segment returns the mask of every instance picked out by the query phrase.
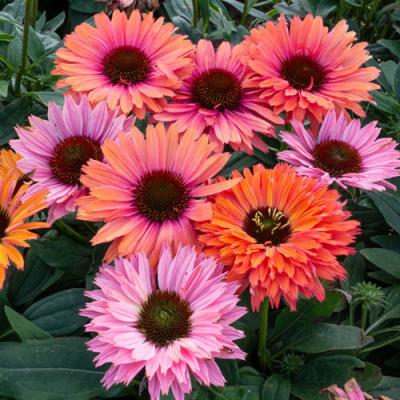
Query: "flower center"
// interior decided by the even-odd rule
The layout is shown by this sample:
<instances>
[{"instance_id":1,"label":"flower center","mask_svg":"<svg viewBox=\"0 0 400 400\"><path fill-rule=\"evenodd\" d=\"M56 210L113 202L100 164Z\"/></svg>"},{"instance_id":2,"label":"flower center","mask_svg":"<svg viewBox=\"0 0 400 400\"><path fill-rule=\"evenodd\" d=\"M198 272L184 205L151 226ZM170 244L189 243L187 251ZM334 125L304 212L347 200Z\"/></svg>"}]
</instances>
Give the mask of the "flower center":
<instances>
[{"instance_id":1,"label":"flower center","mask_svg":"<svg viewBox=\"0 0 400 400\"><path fill-rule=\"evenodd\" d=\"M213 69L200 75L193 83L192 92L195 99L202 106L209 109L234 109L239 106L242 94L241 89L241 85L238 79L234 75L227 71L220 69Z\"/></svg>"},{"instance_id":2,"label":"flower center","mask_svg":"<svg viewBox=\"0 0 400 400\"><path fill-rule=\"evenodd\" d=\"M66 139L61 142L55 147L53 157L50 161L50 166L55 177L61 182L68 185L76 185L80 184L81 168L91 159L102 161L103 157L100 145L96 141L82 136L75 136Z\"/></svg>"},{"instance_id":3,"label":"flower center","mask_svg":"<svg viewBox=\"0 0 400 400\"><path fill-rule=\"evenodd\" d=\"M290 58L283 63L281 67L281 76L288 81L293 88L298 89L302 89L315 90L321 87L325 79L325 72L322 66L308 56L304 55L297 55Z\"/></svg>"},{"instance_id":4,"label":"flower center","mask_svg":"<svg viewBox=\"0 0 400 400\"><path fill-rule=\"evenodd\" d=\"M166 220L176 220L186 208L190 199L188 190L181 176L173 172L162 170L156 170L146 174L135 188L134 193L134 201L136 206L140 213L152 221L157 222L163 222Z\"/></svg>"},{"instance_id":5,"label":"flower center","mask_svg":"<svg viewBox=\"0 0 400 400\"><path fill-rule=\"evenodd\" d=\"M120 83L128 85L144 81L150 70L150 61L143 51L139 49L127 46L125 46L113 50L106 58L104 62L104 74L109 77L113 84L118 84Z\"/></svg>"},{"instance_id":6,"label":"flower center","mask_svg":"<svg viewBox=\"0 0 400 400\"><path fill-rule=\"evenodd\" d=\"M165 347L176 340L188 336L191 329L191 319L192 311L188 302L180 297L177 293L173 292L157 290L151 294L143 305L139 314L138 329L142 331L148 340L159 347Z\"/></svg>"},{"instance_id":7,"label":"flower center","mask_svg":"<svg viewBox=\"0 0 400 400\"><path fill-rule=\"evenodd\" d=\"M314 165L319 168L327 172L332 176L341 176L348 173L357 173L362 171L362 161L359 152L351 144L338 140L327 140L316 145L312 153L314 160Z\"/></svg>"},{"instance_id":8,"label":"flower center","mask_svg":"<svg viewBox=\"0 0 400 400\"><path fill-rule=\"evenodd\" d=\"M10 223L10 217L8 211L0 207L0 238L1 240L4 236L5 238L5 232L8 227Z\"/></svg>"},{"instance_id":9,"label":"flower center","mask_svg":"<svg viewBox=\"0 0 400 400\"><path fill-rule=\"evenodd\" d=\"M251 210L247 215L244 222L243 228L247 234L256 239L257 243L277 246L278 245L287 242L291 234L291 229L289 221L285 214L275 208L268 208L264 207L257 210Z\"/></svg>"}]
</instances>

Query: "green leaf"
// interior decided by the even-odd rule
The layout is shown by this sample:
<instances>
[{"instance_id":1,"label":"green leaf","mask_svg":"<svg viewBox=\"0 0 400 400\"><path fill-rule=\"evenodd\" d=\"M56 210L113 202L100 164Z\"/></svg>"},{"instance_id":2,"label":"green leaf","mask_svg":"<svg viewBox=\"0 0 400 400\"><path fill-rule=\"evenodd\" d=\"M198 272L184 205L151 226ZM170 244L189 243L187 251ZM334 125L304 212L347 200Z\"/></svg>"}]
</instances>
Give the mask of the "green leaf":
<instances>
[{"instance_id":1,"label":"green leaf","mask_svg":"<svg viewBox=\"0 0 400 400\"><path fill-rule=\"evenodd\" d=\"M63 106L64 102L64 92L60 91L37 91L39 92L34 92L28 93L26 94L33 97L39 101L45 106L47 107L49 102L55 102L58 106Z\"/></svg>"},{"instance_id":2,"label":"green leaf","mask_svg":"<svg viewBox=\"0 0 400 400\"><path fill-rule=\"evenodd\" d=\"M313 354L336 350L348 350L359 349L372 342L372 338L365 337L361 329L357 327L324 323L320 323L311 325L300 332L292 332L290 348L296 351Z\"/></svg>"},{"instance_id":3,"label":"green leaf","mask_svg":"<svg viewBox=\"0 0 400 400\"><path fill-rule=\"evenodd\" d=\"M258 396L254 393L245 388L238 386L233 387L231 386L226 386L222 388L216 388L212 390L214 394L214 399L217 400L258 400Z\"/></svg>"},{"instance_id":4,"label":"green leaf","mask_svg":"<svg viewBox=\"0 0 400 400\"><path fill-rule=\"evenodd\" d=\"M390 51L400 60L400 45L399 41L395 40L390 40L382 39L377 42L386 48Z\"/></svg>"},{"instance_id":5,"label":"green leaf","mask_svg":"<svg viewBox=\"0 0 400 400\"><path fill-rule=\"evenodd\" d=\"M400 254L394 252L389 250L378 248L369 248L361 250L361 252L368 260L379 268L388 273L395 278L400 280Z\"/></svg>"},{"instance_id":6,"label":"green leaf","mask_svg":"<svg viewBox=\"0 0 400 400\"><path fill-rule=\"evenodd\" d=\"M45 53L45 48L37 33L30 27L29 30L28 54L29 58L33 61L35 61L41 58Z\"/></svg>"},{"instance_id":7,"label":"green leaf","mask_svg":"<svg viewBox=\"0 0 400 400\"><path fill-rule=\"evenodd\" d=\"M6 396L15 398L19 400L88 400L96 396L109 398L113 396L113 391L105 391L100 382L103 376L103 371L94 367L93 360L94 354L87 350L85 338L70 338L61 338L19 343L6 342L0 343L0 396Z\"/></svg>"},{"instance_id":8,"label":"green leaf","mask_svg":"<svg viewBox=\"0 0 400 400\"><path fill-rule=\"evenodd\" d=\"M16 136L14 128L17 124L21 124L25 123L26 118L30 108L31 102L29 98L25 97L21 97L14 100L5 106L0 112L0 145L4 145L6 143L12 138Z\"/></svg>"},{"instance_id":9,"label":"green leaf","mask_svg":"<svg viewBox=\"0 0 400 400\"><path fill-rule=\"evenodd\" d=\"M394 229L398 233L400 233L400 197L397 195L390 192L368 192L369 197L371 198L378 209L382 214L384 218L388 225Z\"/></svg>"},{"instance_id":10,"label":"green leaf","mask_svg":"<svg viewBox=\"0 0 400 400\"><path fill-rule=\"evenodd\" d=\"M9 307L5 305L4 309L8 320L12 328L22 341L30 340L35 339L47 339L51 338L51 335L26 318Z\"/></svg>"},{"instance_id":11,"label":"green leaf","mask_svg":"<svg viewBox=\"0 0 400 400\"><path fill-rule=\"evenodd\" d=\"M392 250L392 251L400 253L400 235L379 235L371 237L371 241L375 243L388 250Z\"/></svg>"},{"instance_id":12,"label":"green leaf","mask_svg":"<svg viewBox=\"0 0 400 400\"><path fill-rule=\"evenodd\" d=\"M344 262L344 265L347 272L347 279L341 283L341 287L345 290L349 291L353 285L364 280L365 274L365 258L357 251L355 254L347 256Z\"/></svg>"},{"instance_id":13,"label":"green leaf","mask_svg":"<svg viewBox=\"0 0 400 400\"><path fill-rule=\"evenodd\" d=\"M86 318L80 316L79 312L83 307L87 301L84 295L84 289L76 288L62 291L44 298L35 303L26 310L24 314L27 318L46 331L55 336L64 336L72 333L79 329L87 322Z\"/></svg>"},{"instance_id":14,"label":"green leaf","mask_svg":"<svg viewBox=\"0 0 400 400\"><path fill-rule=\"evenodd\" d=\"M240 377L239 382L240 386L245 388L251 392L253 392L258 395L260 394L262 386L264 382L264 379L257 370L248 366L239 368L239 373Z\"/></svg>"},{"instance_id":15,"label":"green leaf","mask_svg":"<svg viewBox=\"0 0 400 400\"><path fill-rule=\"evenodd\" d=\"M28 251L28 253L26 257L24 271L15 271L12 276L7 287L7 293L12 303L17 306L30 302L37 296L60 278L64 272L49 266L35 253L35 249L33 248Z\"/></svg>"},{"instance_id":16,"label":"green leaf","mask_svg":"<svg viewBox=\"0 0 400 400\"><path fill-rule=\"evenodd\" d=\"M274 374L268 378L263 387L262 391L261 400L289 400L291 391L291 381L287 377L278 374Z\"/></svg>"},{"instance_id":17,"label":"green leaf","mask_svg":"<svg viewBox=\"0 0 400 400\"><path fill-rule=\"evenodd\" d=\"M64 23L65 17L66 15L64 11L63 11L51 20L47 21L43 28L43 31L50 31L54 32Z\"/></svg>"},{"instance_id":18,"label":"green leaf","mask_svg":"<svg viewBox=\"0 0 400 400\"><path fill-rule=\"evenodd\" d=\"M371 391L371 394L375 396L387 396L391 398L392 399L400 399L400 378L396 377L384 376L380 384Z\"/></svg>"},{"instance_id":19,"label":"green leaf","mask_svg":"<svg viewBox=\"0 0 400 400\"><path fill-rule=\"evenodd\" d=\"M11 65L15 68L19 68L21 64L22 42L21 38L17 36L10 42L8 47L7 50L7 58Z\"/></svg>"},{"instance_id":20,"label":"green leaf","mask_svg":"<svg viewBox=\"0 0 400 400\"><path fill-rule=\"evenodd\" d=\"M341 386L348 380L354 377L355 372L359 371L358 379L360 384L363 385L364 378L362 373L366 368L366 364L362 361L354 357L345 355L319 356L308 363L293 377L292 384L292 394L303 400L326 400L326 395L320 393L320 390L334 384ZM366 378L370 379L369 374Z\"/></svg>"},{"instance_id":21,"label":"green leaf","mask_svg":"<svg viewBox=\"0 0 400 400\"><path fill-rule=\"evenodd\" d=\"M396 95L399 100L400 98L400 65L398 65L398 66L395 73L394 80L394 90Z\"/></svg>"},{"instance_id":22,"label":"green leaf","mask_svg":"<svg viewBox=\"0 0 400 400\"><path fill-rule=\"evenodd\" d=\"M7 97L8 93L9 81L5 80L0 80L0 97Z\"/></svg>"},{"instance_id":23,"label":"green leaf","mask_svg":"<svg viewBox=\"0 0 400 400\"><path fill-rule=\"evenodd\" d=\"M273 331L273 336L274 338L281 335L285 332L290 332L297 331L299 326L305 324L309 324L321 318L326 318L331 315L342 300L342 296L337 292L327 292L326 299L321 303L314 299L308 300L308 299L299 301L297 312L292 312L287 308L280 312L277 318Z\"/></svg>"}]
</instances>

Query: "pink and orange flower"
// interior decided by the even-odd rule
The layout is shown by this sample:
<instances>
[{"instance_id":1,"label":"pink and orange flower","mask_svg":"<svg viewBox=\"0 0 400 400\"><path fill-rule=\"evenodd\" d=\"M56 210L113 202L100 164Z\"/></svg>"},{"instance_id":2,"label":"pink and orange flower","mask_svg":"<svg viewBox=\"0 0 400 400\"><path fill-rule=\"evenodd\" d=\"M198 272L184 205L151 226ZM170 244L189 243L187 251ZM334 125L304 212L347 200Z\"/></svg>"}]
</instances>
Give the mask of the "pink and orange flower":
<instances>
[{"instance_id":1,"label":"pink and orange flower","mask_svg":"<svg viewBox=\"0 0 400 400\"><path fill-rule=\"evenodd\" d=\"M232 148L252 153L254 146L267 151L268 149L256 132L266 136L275 136L273 124L280 124L284 121L274 114L266 105L266 101L259 98L260 90L254 89L253 81L246 71L246 67L240 62L237 52L237 48L233 48L229 42L223 42L216 51L209 40L199 40L194 59L195 68L191 76L184 81L175 98L165 106L163 112L155 115L155 119L162 121L175 121L179 131L183 132L190 127L195 129L197 136L205 132L209 135L211 141L216 143L222 152L224 144L229 144Z\"/></svg>"},{"instance_id":2,"label":"pink and orange flower","mask_svg":"<svg viewBox=\"0 0 400 400\"><path fill-rule=\"evenodd\" d=\"M78 219L90 221L105 221L104 225L92 239L93 244L112 242L106 254L105 261L110 261L119 256L127 256L141 251L150 258L151 264L155 265L164 242L170 245L176 250L180 244L191 245L196 244L197 238L194 227L194 222L209 220L212 215L212 207L206 197L231 188L237 183L238 179L212 183L210 181L223 167L229 158L229 153L215 153L215 145L208 142L208 138L205 134L197 138L194 131L190 130L179 136L176 124L171 124L167 131L162 123L155 125L148 125L145 136L134 127L130 136L123 134L119 135L119 142L107 140L101 148L108 162L92 160L83 168L84 174L80 180L90 191L89 195L79 200Z\"/></svg>"},{"instance_id":3,"label":"pink and orange flower","mask_svg":"<svg viewBox=\"0 0 400 400\"><path fill-rule=\"evenodd\" d=\"M140 118L144 118L146 111L161 112L166 102L165 97L173 97L184 79L192 72L191 57L194 46L184 36L174 33L176 29L171 23L164 23L163 18L154 19L152 14L142 14L135 9L129 17L123 12L114 10L111 20L104 12L94 16L95 26L85 23L78 26L73 33L65 38L65 47L57 51L56 67L52 74L64 76L58 81L57 86L71 88L73 92L86 93L93 104L105 100L111 110L120 109L126 114L132 111Z\"/></svg>"},{"instance_id":4,"label":"pink and orange flower","mask_svg":"<svg viewBox=\"0 0 400 400\"><path fill-rule=\"evenodd\" d=\"M308 299L314 296L320 301L325 299L325 291L320 281L321 278L330 281L337 279L344 280L346 276L345 270L335 257L354 253L350 246L358 232L358 221L348 219L351 214L343 209L338 192L330 189L315 179L296 175L294 168L284 164L280 164L272 169L266 169L260 165L254 167L253 172L246 169L239 184L223 193L216 195L213 207L213 215L210 221L198 224L198 228L203 233L198 237L204 246L204 254L218 258L229 270L228 279L241 281L243 287L250 286L252 308L257 311L264 298L268 297L273 307L278 307L282 297L294 311L300 293ZM240 173L234 172L233 177L241 178Z\"/></svg>"},{"instance_id":5,"label":"pink and orange flower","mask_svg":"<svg viewBox=\"0 0 400 400\"><path fill-rule=\"evenodd\" d=\"M302 20L296 15L288 26L282 14L277 23L269 21L264 26L256 27L240 46L243 60L247 62L258 88L262 89L262 96L277 113L286 112L288 120L295 119L302 122L306 116L314 124L321 121L324 115L331 109L350 110L364 118L365 113L359 103L372 101L371 91L379 88L380 86L371 82L379 76L379 70L374 67L365 67L361 66L371 57L366 49L367 43L355 43L355 33L349 30L345 20L341 21L331 30L324 26L322 18L308 15Z\"/></svg>"},{"instance_id":6,"label":"pink and orange flower","mask_svg":"<svg viewBox=\"0 0 400 400\"><path fill-rule=\"evenodd\" d=\"M152 400L159 400L161 393L166 395L171 388L175 400L183 400L186 393L191 392L191 375L202 384L224 386L225 380L217 364L215 359L242 359L246 356L234 342L244 336L241 331L229 326L247 312L244 308L237 306L236 284L226 282L222 266L213 259L196 254L192 247L179 248L175 258L167 247L162 250L157 270L157 280L146 256L141 254L126 258L117 258L113 267L104 263L94 281L99 289L85 293L94 301L87 304L81 314L91 320L86 326L86 331L98 334L89 343L90 350L99 354L95 358L97 366L111 364L102 381L107 388L119 383L127 385L144 369L148 382L148 389Z\"/></svg>"}]
</instances>

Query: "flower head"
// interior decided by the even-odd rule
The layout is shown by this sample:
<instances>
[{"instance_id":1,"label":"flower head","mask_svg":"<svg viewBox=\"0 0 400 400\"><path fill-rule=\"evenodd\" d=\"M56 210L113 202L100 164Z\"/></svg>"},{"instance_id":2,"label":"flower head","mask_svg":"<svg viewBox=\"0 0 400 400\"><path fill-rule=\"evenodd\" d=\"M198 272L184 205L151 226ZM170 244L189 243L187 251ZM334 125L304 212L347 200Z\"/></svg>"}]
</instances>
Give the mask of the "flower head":
<instances>
[{"instance_id":1,"label":"flower head","mask_svg":"<svg viewBox=\"0 0 400 400\"><path fill-rule=\"evenodd\" d=\"M269 297L272 306L278 306L283 296L293 311L296 307L299 293L308 298L314 296L321 301L325 298L325 294L320 278L332 281L337 278L344 280L346 273L341 264L337 261L336 256L354 253L349 246L358 231L358 221L348 220L350 213L343 210L343 204L339 202L338 191L332 190L315 179L296 175L295 170L287 165L281 163L272 169L265 169L262 165L255 166L253 172L246 168L242 181L230 190L215 196L212 221L199 224L199 228L202 233L198 238L204 245L205 254L215 256L229 268L228 279L241 281L244 287L249 285L253 309L257 310L265 297ZM234 173L234 177L238 177L240 173Z\"/></svg>"},{"instance_id":2,"label":"flower head","mask_svg":"<svg viewBox=\"0 0 400 400\"><path fill-rule=\"evenodd\" d=\"M281 139L289 145L289 149L278 153L279 158L295 166L298 174L310 176L324 180L329 184L336 183L343 188L351 186L367 190L385 190L386 188L395 189L395 186L385 180L400 175L400 152L396 149L397 143L390 138L378 138L380 131L376 126L376 120L362 127L359 120L347 121L343 112L337 119L336 113L332 110L325 118L316 137L298 121L291 121L295 133L284 132Z\"/></svg>"},{"instance_id":3,"label":"flower head","mask_svg":"<svg viewBox=\"0 0 400 400\"><path fill-rule=\"evenodd\" d=\"M370 82L379 76L379 70L374 67L365 68L361 65L371 57L366 50L367 43L355 43L355 33L348 30L347 22L343 19L330 31L323 24L322 17L309 15L302 20L296 15L288 27L283 14L277 23L270 21L264 26L254 28L241 46L242 56L254 73L254 78L263 91L262 96L277 113L285 111L289 119L303 120L306 116L313 122L320 122L323 116L332 108L348 109L361 116L366 116L359 103L363 101L373 101L369 92L380 87Z\"/></svg>"},{"instance_id":4,"label":"flower head","mask_svg":"<svg viewBox=\"0 0 400 400\"><path fill-rule=\"evenodd\" d=\"M22 178L24 174L17 166L17 162L21 159L20 155L11 150L1 149L0 152L0 179L4 178L4 177L10 173L15 174L18 178Z\"/></svg>"},{"instance_id":5,"label":"flower head","mask_svg":"<svg viewBox=\"0 0 400 400\"><path fill-rule=\"evenodd\" d=\"M78 26L74 32L65 38L65 47L57 50L56 68L52 73L65 76L58 83L58 87L71 87L74 92L87 93L90 101L96 103L105 99L110 109L120 108L124 113L134 112L138 117L143 118L146 110L153 112L161 112L165 103L165 97L173 97L180 86L182 81L191 71L191 56L193 45L182 35L174 34L175 28L171 23L163 24L163 18L154 19L152 14L142 14L135 9L129 17L123 12L115 10L111 19L103 12L94 16L95 26L85 23Z\"/></svg>"},{"instance_id":6,"label":"flower head","mask_svg":"<svg viewBox=\"0 0 400 400\"><path fill-rule=\"evenodd\" d=\"M361 387L353 377L344 385L344 390L340 389L337 385L332 385L322 391L328 394L329 400L392 400L385 396L379 396L376 398L362 391Z\"/></svg>"},{"instance_id":7,"label":"flower head","mask_svg":"<svg viewBox=\"0 0 400 400\"><path fill-rule=\"evenodd\" d=\"M20 140L14 140L9 143L23 158L18 161L18 167L25 173L31 175L35 184L28 189L28 196L44 189L48 190L47 201L50 207L49 218L50 223L66 214L75 210L77 199L86 193L86 189L80 184L81 167L90 159L104 160L101 145L106 138L116 138L119 132L132 123L123 116L117 116L116 111L112 112L108 110L105 102L100 103L92 109L86 97L82 97L75 101L72 97L66 96L63 110L54 103L49 103L48 121L33 116L29 118L30 128L19 127L16 129Z\"/></svg>"},{"instance_id":8,"label":"flower head","mask_svg":"<svg viewBox=\"0 0 400 400\"><path fill-rule=\"evenodd\" d=\"M245 313L245 309L237 306L236 285L225 281L221 266L213 259L197 255L193 248L187 247L180 248L174 258L169 248L164 247L158 265L156 279L147 259L142 253L128 258L116 258L114 266L103 264L95 280L98 289L86 294L95 301L87 304L81 314L91 319L85 329L98 335L88 343L90 350L100 354L95 358L97 366L111 364L102 381L107 388L118 383L129 384L141 370L145 369L151 400L160 399L160 393L167 394L171 388L175 399L184 400L184 394L191 391L190 374L202 384L223 386L225 380L215 360L219 358L243 359L245 355L233 341L243 336L241 332L229 326Z\"/></svg>"},{"instance_id":9,"label":"flower head","mask_svg":"<svg viewBox=\"0 0 400 400\"><path fill-rule=\"evenodd\" d=\"M36 229L45 228L49 225L43 222L35 221L27 222L29 218L47 206L45 201L46 191L41 191L37 192L31 196L22 200L28 189L28 184L20 184L17 174L10 172L0 176L0 288L2 288L6 274L6 270L12 262L19 269L23 269L24 265L24 259L17 247L29 247L28 241L36 238L37 234L30 231Z\"/></svg>"},{"instance_id":10,"label":"flower head","mask_svg":"<svg viewBox=\"0 0 400 400\"><path fill-rule=\"evenodd\" d=\"M204 197L232 187L238 180L207 184L211 178L219 172L228 160L230 154L214 154L215 146L209 143L206 135L197 138L193 130L189 130L178 138L177 127L172 123L167 131L162 123L155 126L147 125L146 137L134 127L130 136L120 134L118 142L108 140L102 147L108 163L92 160L84 169L85 175L80 179L90 191L90 195L79 200L78 218L91 221L105 221L104 225L92 240L93 245L113 241L106 254L106 260L110 261L117 257L142 252L149 256L153 265L156 261L163 243L166 242L177 249L179 244L193 244L197 241L193 221L204 221L211 217L211 205Z\"/></svg>"},{"instance_id":11,"label":"flower head","mask_svg":"<svg viewBox=\"0 0 400 400\"><path fill-rule=\"evenodd\" d=\"M275 136L273 127L270 122L277 124L284 122L281 118L273 114L263 101L259 99L259 90L250 87L252 80L246 72L246 68L240 61L235 48L228 42L223 42L216 52L211 41L199 40L194 60L195 68L191 76L185 80L176 97L164 107L164 112L155 115L156 119L163 121L176 121L179 131L184 131L189 127L193 127L200 136L204 131L208 133L210 140L218 144L222 151L224 144L229 144L235 149L252 153L254 146L267 150L266 146L256 134L258 132L268 136Z\"/></svg>"}]
</instances>

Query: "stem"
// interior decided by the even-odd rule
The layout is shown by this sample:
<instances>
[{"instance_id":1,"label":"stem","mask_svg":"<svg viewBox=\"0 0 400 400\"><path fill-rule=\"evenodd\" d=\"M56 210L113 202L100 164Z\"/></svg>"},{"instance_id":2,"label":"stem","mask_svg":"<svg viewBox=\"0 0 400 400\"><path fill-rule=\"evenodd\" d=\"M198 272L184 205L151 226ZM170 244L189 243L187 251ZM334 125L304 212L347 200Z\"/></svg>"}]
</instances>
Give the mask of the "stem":
<instances>
[{"instance_id":1,"label":"stem","mask_svg":"<svg viewBox=\"0 0 400 400\"><path fill-rule=\"evenodd\" d=\"M13 329L9 329L7 330L0 335L0 340L1 340L11 335L14 331Z\"/></svg>"},{"instance_id":2,"label":"stem","mask_svg":"<svg viewBox=\"0 0 400 400\"><path fill-rule=\"evenodd\" d=\"M61 220L57 220L53 225L55 228L64 233L71 238L79 242L86 244L88 243L88 239L84 236L68 225L63 221Z\"/></svg>"},{"instance_id":3,"label":"stem","mask_svg":"<svg viewBox=\"0 0 400 400\"><path fill-rule=\"evenodd\" d=\"M192 0L193 10L193 24L194 28L196 28L198 27L199 15L199 11L198 0Z\"/></svg>"},{"instance_id":4,"label":"stem","mask_svg":"<svg viewBox=\"0 0 400 400\"><path fill-rule=\"evenodd\" d=\"M241 22L240 20L241 25L244 25L246 21L249 11L249 6L250 0L245 0L244 3L244 7L243 12L241 16Z\"/></svg>"},{"instance_id":5,"label":"stem","mask_svg":"<svg viewBox=\"0 0 400 400\"><path fill-rule=\"evenodd\" d=\"M367 323L368 311L368 307L366 304L362 304L361 309L361 319L360 326L363 331L365 331Z\"/></svg>"},{"instance_id":6,"label":"stem","mask_svg":"<svg viewBox=\"0 0 400 400\"><path fill-rule=\"evenodd\" d=\"M34 30L36 26L37 15L38 9L38 0L32 0L31 17L31 25Z\"/></svg>"},{"instance_id":7,"label":"stem","mask_svg":"<svg viewBox=\"0 0 400 400\"><path fill-rule=\"evenodd\" d=\"M259 316L259 333L258 354L260 367L261 371L265 372L269 361L269 355L266 347L267 343L268 329L268 322L269 300L267 296L263 302L260 309Z\"/></svg>"},{"instance_id":8,"label":"stem","mask_svg":"<svg viewBox=\"0 0 400 400\"><path fill-rule=\"evenodd\" d=\"M350 325L354 325L354 307L355 307L353 303L350 303L349 306L349 319Z\"/></svg>"},{"instance_id":9,"label":"stem","mask_svg":"<svg viewBox=\"0 0 400 400\"><path fill-rule=\"evenodd\" d=\"M345 0L340 0L339 5L337 11L337 15L336 20L337 22L342 19L343 15L343 12L345 8Z\"/></svg>"},{"instance_id":10,"label":"stem","mask_svg":"<svg viewBox=\"0 0 400 400\"><path fill-rule=\"evenodd\" d=\"M32 4L32 0L26 0L25 3L24 27L23 34L23 39L21 57L21 65L16 77L15 90L16 95L20 95L21 91L21 84L23 73L25 72L27 60L27 56L29 37L29 29L31 20Z\"/></svg>"}]
</instances>

